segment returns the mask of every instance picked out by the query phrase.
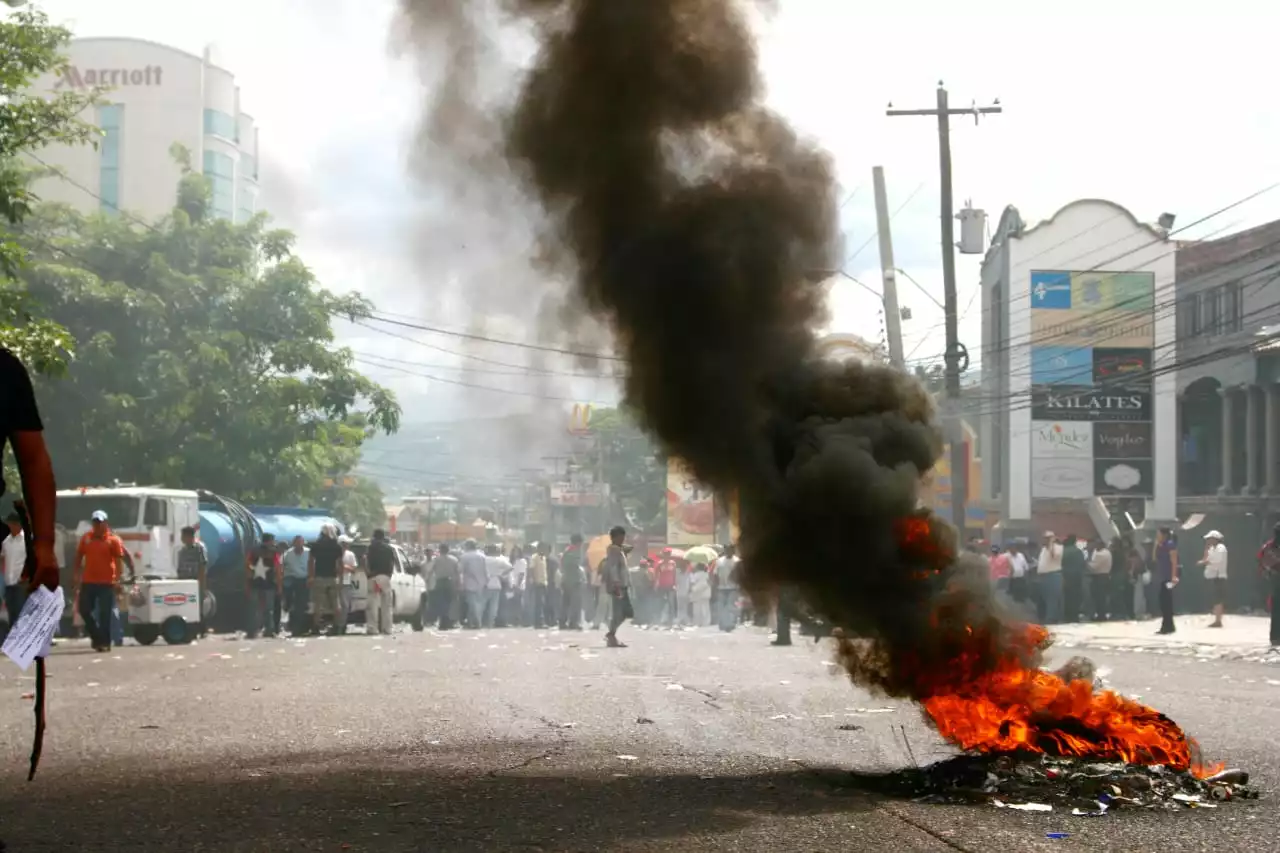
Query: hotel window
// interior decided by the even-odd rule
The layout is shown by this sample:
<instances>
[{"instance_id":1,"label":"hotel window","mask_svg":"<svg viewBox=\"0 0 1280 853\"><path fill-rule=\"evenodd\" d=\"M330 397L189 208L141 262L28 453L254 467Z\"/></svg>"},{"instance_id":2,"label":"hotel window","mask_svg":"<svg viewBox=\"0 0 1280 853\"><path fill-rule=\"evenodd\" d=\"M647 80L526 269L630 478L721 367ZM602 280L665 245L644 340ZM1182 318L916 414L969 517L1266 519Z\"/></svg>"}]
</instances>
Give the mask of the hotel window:
<instances>
[{"instance_id":1,"label":"hotel window","mask_svg":"<svg viewBox=\"0 0 1280 853\"><path fill-rule=\"evenodd\" d=\"M204 130L206 134L216 135L232 141L238 141L238 124L234 117L220 111L206 108L204 112Z\"/></svg>"},{"instance_id":2,"label":"hotel window","mask_svg":"<svg viewBox=\"0 0 1280 853\"><path fill-rule=\"evenodd\" d=\"M204 151L204 173L210 182L212 193L212 212L217 218L232 219L234 210L234 162L230 156L214 151Z\"/></svg>"},{"instance_id":3,"label":"hotel window","mask_svg":"<svg viewBox=\"0 0 1280 853\"><path fill-rule=\"evenodd\" d=\"M99 197L101 210L108 213L118 213L120 200L120 138L122 123L123 105L105 104L97 108L98 125L104 133L99 147L100 163Z\"/></svg>"}]
</instances>

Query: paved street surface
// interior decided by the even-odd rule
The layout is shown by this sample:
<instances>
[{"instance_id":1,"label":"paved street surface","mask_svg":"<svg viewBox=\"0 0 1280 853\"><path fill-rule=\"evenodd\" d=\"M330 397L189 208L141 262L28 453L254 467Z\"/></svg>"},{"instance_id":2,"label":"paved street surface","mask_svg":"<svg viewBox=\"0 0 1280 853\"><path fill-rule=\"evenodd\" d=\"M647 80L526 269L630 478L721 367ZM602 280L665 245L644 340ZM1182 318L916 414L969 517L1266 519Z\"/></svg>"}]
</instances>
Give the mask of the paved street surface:
<instances>
[{"instance_id":1,"label":"paved street surface","mask_svg":"<svg viewBox=\"0 0 1280 853\"><path fill-rule=\"evenodd\" d=\"M0 832L9 853L50 850L259 851L859 851L1213 850L1276 850L1276 798L1199 811L1122 813L1098 819L999 810L991 806L937 806L878 798L851 790L847 775L923 763L948 755L911 706L870 697L830 672L826 651L809 643L778 650L756 629L673 633L625 628L626 650L606 650L598 635L521 630L287 641L220 638L181 648L130 646L107 655L61 644L51 661L49 732L37 781L24 781L31 733L31 680L5 660L0 668ZM1091 652L1112 685L1162 708L1197 736L1211 756L1250 770L1265 791L1280 790L1280 753L1275 744L1280 668L1263 663L1116 651Z\"/></svg>"}]
</instances>

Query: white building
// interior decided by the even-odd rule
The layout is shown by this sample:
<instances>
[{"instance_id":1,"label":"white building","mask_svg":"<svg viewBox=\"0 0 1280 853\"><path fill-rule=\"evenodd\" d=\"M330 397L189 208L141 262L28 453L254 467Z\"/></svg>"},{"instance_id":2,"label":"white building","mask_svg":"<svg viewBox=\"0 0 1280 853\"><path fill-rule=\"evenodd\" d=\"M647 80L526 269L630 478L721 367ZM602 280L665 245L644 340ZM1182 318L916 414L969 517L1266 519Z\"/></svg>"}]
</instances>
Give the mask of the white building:
<instances>
[{"instance_id":1,"label":"white building","mask_svg":"<svg viewBox=\"0 0 1280 853\"><path fill-rule=\"evenodd\" d=\"M1005 210L982 267L983 319L983 398L990 401L978 421L984 460L982 497L998 503L1006 530L1029 530L1063 513L1089 514L1100 532L1119 498L1145 501L1145 517L1158 523L1176 519L1177 425L1174 283L1176 250L1163 229L1139 222L1128 210L1106 200L1080 200L1067 205L1046 221L1028 228L1014 207Z\"/></svg>"},{"instance_id":2,"label":"white building","mask_svg":"<svg viewBox=\"0 0 1280 853\"><path fill-rule=\"evenodd\" d=\"M175 142L190 150L193 166L211 179L213 214L239 222L249 219L258 207L258 135L252 118L240 110L240 93L232 73L213 64L207 49L203 57L150 41L128 38L85 38L73 40L67 48L69 66L62 76L47 75L34 84L40 93L106 87L102 102L82 118L104 130L97 146L55 146L34 153L41 161L60 170L63 176L40 179L34 190L41 199L66 203L83 210L124 211L149 221L172 212L181 171L169 152Z\"/></svg>"}]
</instances>

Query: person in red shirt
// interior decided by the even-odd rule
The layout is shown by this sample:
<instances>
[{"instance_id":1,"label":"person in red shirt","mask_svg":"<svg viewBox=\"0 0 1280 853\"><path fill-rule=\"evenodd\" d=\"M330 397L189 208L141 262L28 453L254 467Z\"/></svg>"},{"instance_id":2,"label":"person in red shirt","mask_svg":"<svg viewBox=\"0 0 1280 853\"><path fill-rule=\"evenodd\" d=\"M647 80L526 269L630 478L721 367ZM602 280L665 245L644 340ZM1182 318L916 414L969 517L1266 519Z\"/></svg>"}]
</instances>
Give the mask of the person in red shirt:
<instances>
[{"instance_id":1,"label":"person in red shirt","mask_svg":"<svg viewBox=\"0 0 1280 853\"><path fill-rule=\"evenodd\" d=\"M121 539L109 530L107 514L98 509L91 516L92 529L81 537L76 554L73 587L73 599L78 601L80 614L89 633L94 651L100 652L111 651L112 611L125 560L126 550Z\"/></svg>"},{"instance_id":2,"label":"person in red shirt","mask_svg":"<svg viewBox=\"0 0 1280 853\"><path fill-rule=\"evenodd\" d=\"M1002 592L1008 593L1012 567L1012 563L1010 555L1002 549L1000 545L992 544L990 548L989 566L992 583Z\"/></svg>"}]
</instances>

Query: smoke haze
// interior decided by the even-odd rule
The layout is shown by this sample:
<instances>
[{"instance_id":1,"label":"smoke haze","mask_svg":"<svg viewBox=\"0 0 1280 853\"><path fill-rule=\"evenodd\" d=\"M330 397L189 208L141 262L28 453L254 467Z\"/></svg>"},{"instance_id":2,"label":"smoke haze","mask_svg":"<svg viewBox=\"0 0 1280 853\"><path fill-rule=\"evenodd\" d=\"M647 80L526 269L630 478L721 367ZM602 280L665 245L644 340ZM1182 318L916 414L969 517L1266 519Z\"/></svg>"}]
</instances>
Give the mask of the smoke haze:
<instances>
[{"instance_id":1,"label":"smoke haze","mask_svg":"<svg viewBox=\"0 0 1280 853\"><path fill-rule=\"evenodd\" d=\"M514 192L540 209L537 252L519 259L554 280L573 281L577 300L612 330L628 366L624 392L655 436L719 494L739 496L746 585L759 596L784 586L796 589L813 609L860 640L842 642L841 656L854 680L896 695L922 698L944 687L935 674L952 668L960 680L1010 652L1033 659L1036 649L1018 649L987 585L985 561L957 560L955 532L916 506L918 482L941 452L930 399L915 381L884 367L827 363L816 357L814 331L825 319L813 272L838 265L837 198L831 158L764 107L746 6L729 0L511 0L497 4L460 0L402 0L404 33L420 51L449 44L445 92L427 105L423 122L433 146L449 146L473 201L483 206ZM530 68L518 69L496 49L507 33L534 34L537 55ZM511 103L459 99L456 93L493 78L521 84ZM490 115L453 126L459 102L481 105Z\"/></svg>"}]
</instances>

